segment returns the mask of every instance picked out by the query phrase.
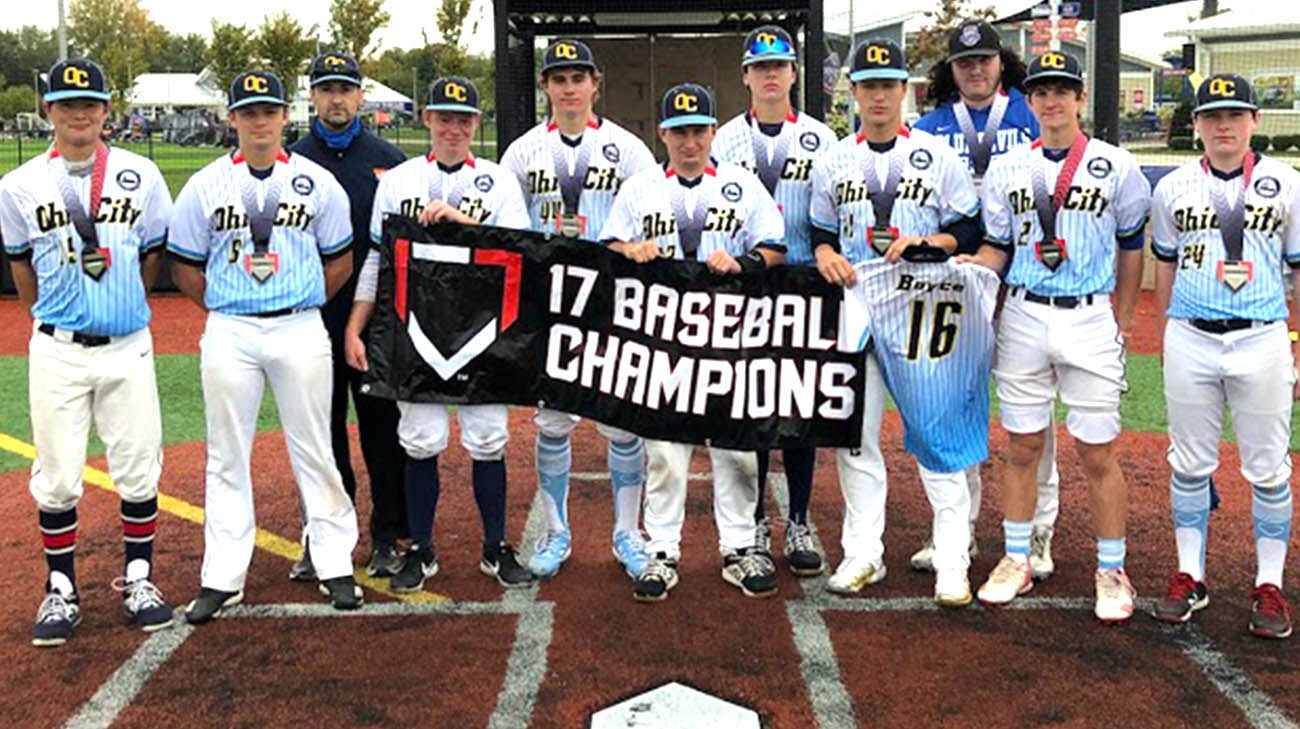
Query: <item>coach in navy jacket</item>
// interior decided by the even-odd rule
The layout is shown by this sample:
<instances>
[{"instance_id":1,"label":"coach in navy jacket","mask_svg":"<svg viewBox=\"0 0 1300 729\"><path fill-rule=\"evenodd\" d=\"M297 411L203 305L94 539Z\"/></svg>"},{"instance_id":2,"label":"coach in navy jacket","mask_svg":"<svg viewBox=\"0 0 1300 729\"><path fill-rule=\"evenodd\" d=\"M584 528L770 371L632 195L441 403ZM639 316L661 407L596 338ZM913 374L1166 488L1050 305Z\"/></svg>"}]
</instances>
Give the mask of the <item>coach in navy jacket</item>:
<instances>
[{"instance_id":1,"label":"coach in navy jacket","mask_svg":"<svg viewBox=\"0 0 1300 729\"><path fill-rule=\"evenodd\" d=\"M395 542L407 536L403 483L405 458L396 434L398 415L395 403L360 393L361 374L346 365L343 353L343 334L355 291L357 275L370 244L369 225L377 182L382 173L406 159L398 147L362 129L358 113L362 102L361 73L357 61L345 52L333 51L317 55L310 68L311 96L316 109L309 133L297 141L290 150L320 164L334 174L347 193L351 203L353 272L346 284L322 309L322 315L334 347L334 369L331 432L334 457L348 493L355 502L356 478L351 463L347 430L348 392L350 388L356 409L361 450L370 477L373 506L370 527L373 547L366 572L374 577L395 574L401 565ZM292 569L290 579L315 580L307 554Z\"/></svg>"}]
</instances>

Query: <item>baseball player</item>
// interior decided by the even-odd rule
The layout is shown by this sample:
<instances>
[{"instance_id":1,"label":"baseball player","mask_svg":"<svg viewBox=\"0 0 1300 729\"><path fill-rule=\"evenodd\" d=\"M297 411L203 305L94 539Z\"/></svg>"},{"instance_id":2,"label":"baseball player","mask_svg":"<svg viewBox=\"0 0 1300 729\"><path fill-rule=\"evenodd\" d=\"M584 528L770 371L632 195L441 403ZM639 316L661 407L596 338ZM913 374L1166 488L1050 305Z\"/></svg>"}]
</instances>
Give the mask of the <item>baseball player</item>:
<instances>
[{"instance_id":1,"label":"baseball player","mask_svg":"<svg viewBox=\"0 0 1300 729\"><path fill-rule=\"evenodd\" d=\"M935 601L943 607L961 607L973 601L968 581L971 505L966 476L967 468L988 458L989 376L994 335L992 322L999 282L997 276L985 268L948 262L891 262L884 258L877 258L856 264L857 296L846 297L843 322L848 330L842 341L856 343L876 359L903 418L905 448L916 456L926 494L933 510Z\"/></svg>"},{"instance_id":2,"label":"baseball player","mask_svg":"<svg viewBox=\"0 0 1300 729\"><path fill-rule=\"evenodd\" d=\"M254 545L255 528L250 463L252 442L265 381L274 394L307 523L312 561L321 589L336 609L357 609L363 600L352 574L351 554L357 540L356 514L331 456L329 433L331 346L318 309L343 285L351 271L348 198L331 173L301 155L287 153L279 144L289 109L280 79L272 72L253 70L236 75L229 90L229 119L240 145L194 174L179 194L167 243L177 286L209 314L199 348L207 437L205 548L199 595L186 607L186 619L193 624L205 623L240 601Z\"/></svg>"},{"instance_id":3,"label":"baseball player","mask_svg":"<svg viewBox=\"0 0 1300 729\"><path fill-rule=\"evenodd\" d=\"M363 256L368 249L370 216L379 175L405 160L405 155L396 146L362 129L358 114L363 100L361 69L355 59L342 51L329 51L316 56L309 69L310 91L317 116L311 120L310 132L291 147L290 152L300 154L330 171L343 187L351 202L352 243L348 254L354 261L353 274L321 310L333 349L333 381L330 425L333 456L347 492L355 503L357 484L351 461L347 425L349 389L355 406L361 451L369 475L372 510L370 519L371 551L365 570L369 576L393 576L403 565L396 547L397 540L408 538L403 487L404 457L396 435L398 412L394 402L361 393L361 374L346 365L343 348L344 332ZM301 560L292 568L291 578L314 582L308 543Z\"/></svg>"},{"instance_id":4,"label":"baseball player","mask_svg":"<svg viewBox=\"0 0 1300 729\"><path fill-rule=\"evenodd\" d=\"M711 161L710 152L717 125L714 100L707 88L687 82L670 88L662 99L659 135L669 153L666 165L640 171L622 187L600 236L612 249L641 264L664 257L701 262L720 275L758 271L782 261L784 225L777 206L757 177L733 163ZM722 578L750 597L767 597L777 591L775 566L764 545L756 544L757 463L753 452L709 448L714 484L714 512L723 562ZM637 579L633 597L642 601L664 600L676 582L686 498L688 469L694 445L647 440L648 463L644 520L653 556Z\"/></svg>"},{"instance_id":5,"label":"baseball player","mask_svg":"<svg viewBox=\"0 0 1300 729\"><path fill-rule=\"evenodd\" d=\"M435 79L422 117L431 134L432 153L408 160L384 174L376 192L369 235L374 247L382 244L382 223L386 214L416 216L422 225L437 221L529 229L528 215L516 178L498 164L474 157L468 149L480 121L477 90L469 80L454 76ZM449 424L446 404L399 402L398 438L407 456L405 482L408 522L412 543L401 571L389 580L392 591L402 593L418 591L439 569L432 533L440 490L437 456L448 446ZM461 443L472 458L472 483L484 530L480 570L508 588L531 585L534 575L518 562L516 552L505 536L506 489L505 448L509 436L507 405L460 405L455 412L461 428ZM345 349L349 365L363 372L369 368L362 332L374 312L380 261L380 251L371 249L363 266L345 336Z\"/></svg>"},{"instance_id":6,"label":"baseball player","mask_svg":"<svg viewBox=\"0 0 1300 729\"><path fill-rule=\"evenodd\" d=\"M793 108L790 92L797 78L797 55L793 40L785 29L775 26L763 26L752 31L745 39L742 61L742 79L750 94L750 109L720 127L712 147L717 159L743 166L756 175L776 201L785 221L786 262L806 266L813 262L808 211L811 194L811 170L814 160L837 141L832 131L823 123ZM824 561L807 520L815 463L814 448L787 448L781 451L789 490L789 517L786 525L784 554L790 570L798 576L815 576L824 572ZM757 507L759 537L766 550L770 539L770 524L765 512L765 491L769 458L767 450L757 453L759 489Z\"/></svg>"},{"instance_id":7,"label":"baseball player","mask_svg":"<svg viewBox=\"0 0 1300 729\"><path fill-rule=\"evenodd\" d=\"M120 498L125 560L124 577L115 578L112 586L124 593L124 610L132 623L150 632L171 624L172 611L150 579L157 514L157 486L162 464L160 415L146 295L156 278L172 203L162 175L151 161L123 149L108 148L98 140L110 99L102 69L89 59L69 59L53 66L43 106L54 129L51 150L30 160L0 179L0 230L20 298L34 319L29 348L29 404L36 455L29 487L37 506L48 574L32 637L34 646L53 646L67 642L81 618L74 562L87 439L92 419L107 448L107 464Z\"/></svg>"},{"instance_id":8,"label":"baseball player","mask_svg":"<svg viewBox=\"0 0 1300 729\"><path fill-rule=\"evenodd\" d=\"M1126 486L1111 445L1120 431L1119 398L1125 387L1124 338L1130 327L1141 274L1142 231L1147 215L1151 188L1130 153L1082 134L1078 117L1085 101L1080 64L1072 55L1050 51L1031 61L1026 87L1032 109L1042 128L1042 139L994 158L984 179L982 209L987 241L971 259L1004 273L1008 292L998 327L996 378L1003 427L1010 433L1010 450L1003 490L1005 554L977 595L984 603L1005 604L1033 587L1028 557L1036 495L1036 476L1057 393L1068 408L1067 424L1092 490L1098 554L1095 614L1103 622L1122 622L1132 615L1134 592L1124 568Z\"/></svg>"},{"instance_id":9,"label":"baseball player","mask_svg":"<svg viewBox=\"0 0 1300 729\"><path fill-rule=\"evenodd\" d=\"M1040 135L1040 129L1021 90L1026 71L1024 63L1014 51L1003 47L998 32L988 22L973 19L962 22L949 37L947 59L931 68L928 95L939 106L916 122L914 128L933 133L959 152L969 165L978 191L990 160L1017 146L1028 145ZM1035 579L1045 579L1055 570L1050 547L1059 506L1059 477L1056 467L1054 422L1046 429L1044 452L1038 471L1038 497L1031 540L1029 562ZM971 501L972 532L980 510L982 483L978 465L967 470ZM910 558L913 569L930 571L932 542L928 542ZM977 552L974 540L970 548L972 556Z\"/></svg>"},{"instance_id":10,"label":"baseball player","mask_svg":"<svg viewBox=\"0 0 1300 729\"><path fill-rule=\"evenodd\" d=\"M908 248L927 246L950 253L979 239L978 200L967 166L949 146L925 132L907 129L901 125L901 109L907 86L907 64L901 47L889 40L875 39L858 44L854 51L850 78L861 124L861 133L840 140L812 166L811 235L818 269L830 283L856 286L855 264L882 258L895 263ZM885 577L883 536L887 488L885 467L878 443L886 389L876 356L866 356L864 429L860 448L837 450L837 462L846 511L841 535L845 558L827 582L830 591L852 594ZM920 470L928 492L949 487L928 471ZM950 571L942 572L946 594ZM950 573L965 580L964 568Z\"/></svg>"},{"instance_id":11,"label":"baseball player","mask_svg":"<svg viewBox=\"0 0 1300 729\"><path fill-rule=\"evenodd\" d=\"M1184 622L1210 601L1204 580L1206 535L1211 502L1209 478L1217 467L1224 403L1231 407L1244 479L1251 483L1257 568L1249 630L1260 637L1285 638L1292 633L1290 609L1281 587L1292 517L1290 441L1292 402L1295 393L1294 344L1287 340L1288 311L1281 262L1286 261L1293 280L1300 284L1300 177L1290 165L1254 153L1248 145L1259 124L1258 106L1250 83L1236 74L1216 74L1199 85L1194 113L1196 129L1206 148L1205 158L1184 164L1159 182L1152 203L1153 251L1157 258L1157 321L1164 333L1164 378L1170 435L1171 499L1179 568L1153 614L1167 622Z\"/></svg>"},{"instance_id":12,"label":"baseball player","mask_svg":"<svg viewBox=\"0 0 1300 729\"><path fill-rule=\"evenodd\" d=\"M644 169L655 166L653 155L641 140L613 122L593 114L601 76L590 48L577 40L557 40L544 53L540 82L550 102L553 117L516 139L506 151L500 163L517 177L523 190L533 230L595 241L609 215L617 192L627 178ZM541 407L534 418L537 427L536 460L539 487L547 520L547 532L539 541L528 565L539 578L553 576L572 552L567 506L570 479L571 435L580 418ZM597 431L608 440L608 460L615 514L611 551L633 579L646 568L645 546L639 525L644 477L645 446L639 436L598 423Z\"/></svg>"}]
</instances>

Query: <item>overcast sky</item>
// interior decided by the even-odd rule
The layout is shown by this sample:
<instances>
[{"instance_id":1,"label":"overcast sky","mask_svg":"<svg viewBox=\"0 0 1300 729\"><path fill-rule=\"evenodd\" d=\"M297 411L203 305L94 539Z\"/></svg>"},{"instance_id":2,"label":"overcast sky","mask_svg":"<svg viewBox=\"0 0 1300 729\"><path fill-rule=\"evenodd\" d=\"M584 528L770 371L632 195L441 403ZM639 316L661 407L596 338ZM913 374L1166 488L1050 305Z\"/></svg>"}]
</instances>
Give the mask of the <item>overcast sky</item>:
<instances>
[{"instance_id":1,"label":"overcast sky","mask_svg":"<svg viewBox=\"0 0 1300 729\"><path fill-rule=\"evenodd\" d=\"M140 0L153 19L173 32L181 33L198 32L207 35L213 16L256 27L267 14L289 9L306 28L318 23L324 34L328 21L328 3L323 0L307 3L296 0L223 0L213 3L179 2L175 0ZM1155 9L1126 14L1121 27L1121 45L1126 50L1153 56L1179 45L1182 39L1164 37L1164 32L1185 26L1188 15L1199 11L1200 0L1191 0ZM382 48L420 46L422 29L432 41L438 39L434 16L437 0L386 0L385 8L392 16L391 22L378 33ZM0 22L0 28L14 28L24 25L51 27L57 25L57 6L55 0L21 1L8 2ZM477 32L464 39L472 52L491 52L493 43L492 0L476 0L471 17L478 20ZM927 9L938 7L938 0L898 0L889 4L868 3L857 0L856 11L870 15L894 15L910 8ZM1264 18L1277 0L1220 0L1220 7L1259 12ZM1029 0L976 0L975 5L994 4L999 11L1007 14L1032 4ZM852 0L825 0L826 16L836 16Z\"/></svg>"}]
</instances>

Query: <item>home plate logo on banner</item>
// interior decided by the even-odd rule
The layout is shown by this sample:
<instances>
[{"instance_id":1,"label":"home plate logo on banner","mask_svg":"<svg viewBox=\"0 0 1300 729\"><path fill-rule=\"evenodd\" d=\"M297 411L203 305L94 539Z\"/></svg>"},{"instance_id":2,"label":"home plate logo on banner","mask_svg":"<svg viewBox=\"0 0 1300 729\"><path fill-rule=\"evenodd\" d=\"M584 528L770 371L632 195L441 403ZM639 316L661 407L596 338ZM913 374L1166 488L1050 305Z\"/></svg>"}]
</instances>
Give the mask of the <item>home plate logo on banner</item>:
<instances>
[{"instance_id":1,"label":"home plate logo on banner","mask_svg":"<svg viewBox=\"0 0 1300 729\"><path fill-rule=\"evenodd\" d=\"M758 714L754 711L673 681L592 714L591 729L626 729L632 726L641 729L761 729Z\"/></svg>"}]
</instances>

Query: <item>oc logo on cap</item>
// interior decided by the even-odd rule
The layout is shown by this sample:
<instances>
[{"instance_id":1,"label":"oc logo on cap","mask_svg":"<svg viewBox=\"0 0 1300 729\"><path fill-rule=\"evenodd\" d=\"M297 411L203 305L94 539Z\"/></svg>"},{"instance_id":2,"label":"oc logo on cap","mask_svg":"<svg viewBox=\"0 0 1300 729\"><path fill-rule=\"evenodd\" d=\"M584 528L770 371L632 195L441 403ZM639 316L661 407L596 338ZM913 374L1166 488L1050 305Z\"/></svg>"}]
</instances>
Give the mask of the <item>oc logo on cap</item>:
<instances>
[{"instance_id":1,"label":"oc logo on cap","mask_svg":"<svg viewBox=\"0 0 1300 729\"><path fill-rule=\"evenodd\" d=\"M674 108L681 111L690 112L695 112L699 110L699 98L694 94L684 91L679 93L674 97L673 104Z\"/></svg>"},{"instance_id":2,"label":"oc logo on cap","mask_svg":"<svg viewBox=\"0 0 1300 729\"><path fill-rule=\"evenodd\" d=\"M444 92L447 98L461 102L465 102L469 99L466 88L454 82L448 82L444 88Z\"/></svg>"},{"instance_id":3,"label":"oc logo on cap","mask_svg":"<svg viewBox=\"0 0 1300 729\"><path fill-rule=\"evenodd\" d=\"M269 93L269 85L267 79L261 76L251 75L246 76L243 82L243 90L256 93Z\"/></svg>"},{"instance_id":4,"label":"oc logo on cap","mask_svg":"<svg viewBox=\"0 0 1300 729\"><path fill-rule=\"evenodd\" d=\"M347 62L346 60L337 56L331 55L325 57L323 60L323 64L328 68L341 68L346 66Z\"/></svg>"},{"instance_id":5,"label":"oc logo on cap","mask_svg":"<svg viewBox=\"0 0 1300 729\"><path fill-rule=\"evenodd\" d=\"M1041 62L1041 66L1045 68L1064 69L1066 65L1066 60L1064 55L1057 53L1047 53L1042 56Z\"/></svg>"},{"instance_id":6,"label":"oc logo on cap","mask_svg":"<svg viewBox=\"0 0 1300 729\"><path fill-rule=\"evenodd\" d=\"M1208 90L1211 95L1229 98L1236 96L1236 84L1234 80L1222 78L1216 78L1210 80Z\"/></svg>"},{"instance_id":7,"label":"oc logo on cap","mask_svg":"<svg viewBox=\"0 0 1300 729\"><path fill-rule=\"evenodd\" d=\"M556 58L570 60L576 60L578 57L578 50L576 46L568 43L558 43L553 51Z\"/></svg>"},{"instance_id":8,"label":"oc logo on cap","mask_svg":"<svg viewBox=\"0 0 1300 729\"><path fill-rule=\"evenodd\" d=\"M890 55L890 51L889 47L872 45L866 49L866 58L867 62L880 65L887 65L891 62Z\"/></svg>"},{"instance_id":9,"label":"oc logo on cap","mask_svg":"<svg viewBox=\"0 0 1300 729\"><path fill-rule=\"evenodd\" d=\"M90 88L90 75L88 71L73 66L69 66L64 69L63 78L64 83L70 85L80 88Z\"/></svg>"}]
</instances>

